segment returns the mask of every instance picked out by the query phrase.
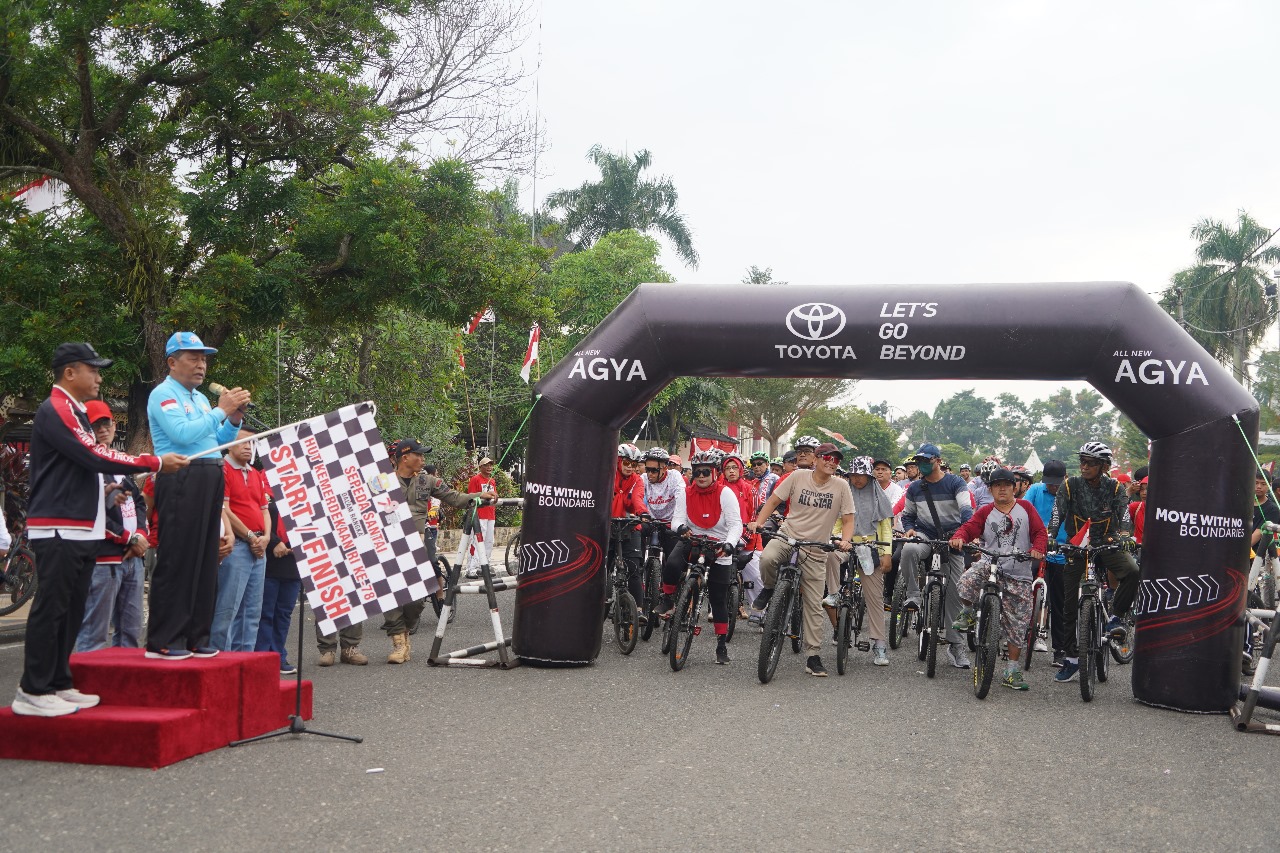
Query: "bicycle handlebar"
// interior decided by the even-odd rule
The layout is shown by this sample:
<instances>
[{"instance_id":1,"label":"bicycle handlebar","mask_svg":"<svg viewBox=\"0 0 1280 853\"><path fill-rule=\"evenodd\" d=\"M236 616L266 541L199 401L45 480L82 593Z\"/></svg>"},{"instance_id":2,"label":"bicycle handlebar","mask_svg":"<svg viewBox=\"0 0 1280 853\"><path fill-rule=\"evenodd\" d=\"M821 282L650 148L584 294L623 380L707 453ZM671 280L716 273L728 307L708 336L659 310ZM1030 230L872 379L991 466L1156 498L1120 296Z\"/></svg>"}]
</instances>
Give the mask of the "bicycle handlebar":
<instances>
[{"instance_id":1,"label":"bicycle handlebar","mask_svg":"<svg viewBox=\"0 0 1280 853\"><path fill-rule=\"evenodd\" d=\"M1021 562L1032 561L1038 560L1027 553L1019 551L1015 551L1004 553L995 552L976 545L968 544L963 547L994 558L1012 557Z\"/></svg>"},{"instance_id":2,"label":"bicycle handlebar","mask_svg":"<svg viewBox=\"0 0 1280 853\"><path fill-rule=\"evenodd\" d=\"M1056 543L1056 550L1074 553L1082 554L1087 556L1092 553L1103 553L1118 550L1125 548L1126 543L1122 542L1116 542L1103 545L1097 545L1079 546L1068 543Z\"/></svg>"}]
</instances>

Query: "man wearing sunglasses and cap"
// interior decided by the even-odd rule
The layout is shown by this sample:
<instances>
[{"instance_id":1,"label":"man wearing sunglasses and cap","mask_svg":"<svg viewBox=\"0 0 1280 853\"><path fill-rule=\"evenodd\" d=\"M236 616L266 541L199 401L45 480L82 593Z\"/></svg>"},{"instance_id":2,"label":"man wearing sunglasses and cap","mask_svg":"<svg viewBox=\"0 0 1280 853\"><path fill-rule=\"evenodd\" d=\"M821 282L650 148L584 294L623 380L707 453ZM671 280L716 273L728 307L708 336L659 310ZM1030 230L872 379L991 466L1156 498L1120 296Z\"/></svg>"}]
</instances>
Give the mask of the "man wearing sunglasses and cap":
<instances>
[{"instance_id":1,"label":"man wearing sunglasses and cap","mask_svg":"<svg viewBox=\"0 0 1280 853\"><path fill-rule=\"evenodd\" d=\"M26 625L23 674L11 709L18 715L50 717L63 716L98 704L98 697L79 692L73 685L69 659L81 625L98 549L105 535L106 499L103 475L164 471L167 476L188 464L186 458L176 454L130 456L98 443L88 420L85 402L99 395L101 370L114 362L99 356L89 343L66 343L56 348L52 362L55 383L49 396L38 408L33 421L29 457L30 492L27 528L36 561L38 586Z\"/></svg>"},{"instance_id":2,"label":"man wearing sunglasses and cap","mask_svg":"<svg viewBox=\"0 0 1280 853\"><path fill-rule=\"evenodd\" d=\"M155 479L155 499L160 535L150 592L150 612L145 657L160 660L180 660L193 656L210 658L219 652L211 646L225 490L222 457L212 453L192 460L190 466L174 474L163 474ZM150 394L147 411L153 445L157 453L175 452L190 457L236 439L250 393L235 387L220 394L217 406L211 406L205 395L195 389L205 381L209 356L217 353L192 332L175 332L166 343L168 374ZM250 532L247 538L256 539L261 535Z\"/></svg>"}]
</instances>

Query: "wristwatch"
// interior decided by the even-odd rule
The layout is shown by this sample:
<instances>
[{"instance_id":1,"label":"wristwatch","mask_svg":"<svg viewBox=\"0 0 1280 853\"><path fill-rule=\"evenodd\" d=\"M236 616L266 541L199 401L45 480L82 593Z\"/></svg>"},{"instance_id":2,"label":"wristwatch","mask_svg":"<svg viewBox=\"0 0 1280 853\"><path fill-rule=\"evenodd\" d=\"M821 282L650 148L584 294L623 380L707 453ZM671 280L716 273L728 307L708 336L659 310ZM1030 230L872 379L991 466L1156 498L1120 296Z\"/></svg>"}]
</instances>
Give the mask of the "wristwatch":
<instances>
[{"instance_id":1,"label":"wristwatch","mask_svg":"<svg viewBox=\"0 0 1280 853\"><path fill-rule=\"evenodd\" d=\"M247 541L255 541L259 538L259 534L253 531L248 531L248 536Z\"/></svg>"}]
</instances>

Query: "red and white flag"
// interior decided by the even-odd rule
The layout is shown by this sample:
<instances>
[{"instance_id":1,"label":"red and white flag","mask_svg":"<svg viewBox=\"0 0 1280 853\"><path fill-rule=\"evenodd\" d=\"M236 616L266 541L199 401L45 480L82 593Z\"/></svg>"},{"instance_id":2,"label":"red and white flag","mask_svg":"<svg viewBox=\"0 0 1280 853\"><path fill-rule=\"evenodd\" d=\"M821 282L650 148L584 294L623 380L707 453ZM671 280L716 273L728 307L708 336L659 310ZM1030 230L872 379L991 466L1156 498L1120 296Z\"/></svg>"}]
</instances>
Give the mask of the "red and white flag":
<instances>
[{"instance_id":1,"label":"red and white flag","mask_svg":"<svg viewBox=\"0 0 1280 853\"><path fill-rule=\"evenodd\" d=\"M540 329L539 325L535 322L531 328L528 346L520 373L521 377L526 383L530 383L530 376L532 365L539 360L539 351Z\"/></svg>"},{"instance_id":2,"label":"red and white flag","mask_svg":"<svg viewBox=\"0 0 1280 853\"><path fill-rule=\"evenodd\" d=\"M472 318L464 330L464 334L473 334L481 323L493 323L497 321L491 307L486 306Z\"/></svg>"}]
</instances>

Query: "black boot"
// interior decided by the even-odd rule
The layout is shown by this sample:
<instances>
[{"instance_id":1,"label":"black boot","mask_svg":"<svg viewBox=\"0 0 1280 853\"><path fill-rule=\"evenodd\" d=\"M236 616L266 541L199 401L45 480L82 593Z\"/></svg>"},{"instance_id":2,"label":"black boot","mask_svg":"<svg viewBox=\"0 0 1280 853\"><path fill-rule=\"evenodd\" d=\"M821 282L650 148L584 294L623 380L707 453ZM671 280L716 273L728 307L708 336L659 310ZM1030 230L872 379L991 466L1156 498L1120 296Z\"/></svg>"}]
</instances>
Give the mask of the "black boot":
<instances>
[{"instance_id":1,"label":"black boot","mask_svg":"<svg viewBox=\"0 0 1280 853\"><path fill-rule=\"evenodd\" d=\"M717 664L724 665L730 662L730 658L727 646L726 637L723 635L719 635L716 652L716 660Z\"/></svg>"}]
</instances>

